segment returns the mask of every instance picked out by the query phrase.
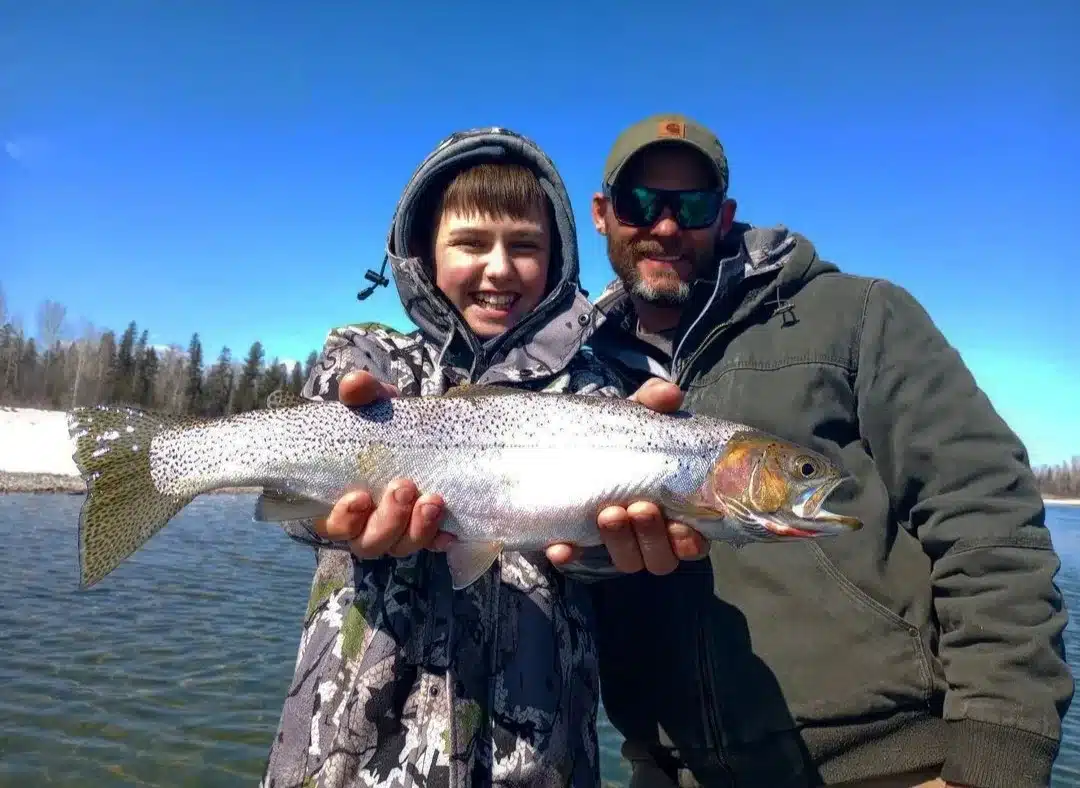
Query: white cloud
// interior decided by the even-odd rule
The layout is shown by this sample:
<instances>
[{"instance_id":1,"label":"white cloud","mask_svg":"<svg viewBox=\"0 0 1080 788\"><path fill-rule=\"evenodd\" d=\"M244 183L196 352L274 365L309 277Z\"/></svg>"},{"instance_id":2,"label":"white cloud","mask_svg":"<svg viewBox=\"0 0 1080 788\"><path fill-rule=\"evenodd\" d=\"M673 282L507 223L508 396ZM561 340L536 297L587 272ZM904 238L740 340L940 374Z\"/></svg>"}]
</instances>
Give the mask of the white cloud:
<instances>
[{"instance_id":1,"label":"white cloud","mask_svg":"<svg viewBox=\"0 0 1080 788\"><path fill-rule=\"evenodd\" d=\"M4 154L13 161L25 167L29 167L40 163L48 150L48 142L43 136L17 135L3 141Z\"/></svg>"}]
</instances>

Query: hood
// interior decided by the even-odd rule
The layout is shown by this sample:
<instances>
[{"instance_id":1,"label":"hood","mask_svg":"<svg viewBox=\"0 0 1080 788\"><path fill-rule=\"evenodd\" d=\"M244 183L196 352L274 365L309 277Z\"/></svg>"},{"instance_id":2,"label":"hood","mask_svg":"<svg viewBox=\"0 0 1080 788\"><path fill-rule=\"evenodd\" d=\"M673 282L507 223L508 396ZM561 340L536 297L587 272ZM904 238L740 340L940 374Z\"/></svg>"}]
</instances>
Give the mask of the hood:
<instances>
[{"instance_id":1,"label":"hood","mask_svg":"<svg viewBox=\"0 0 1080 788\"><path fill-rule=\"evenodd\" d=\"M530 139L507 129L492 127L459 132L442 141L423 161L406 184L392 219L387 241L387 255L402 305L427 341L441 348L444 361L464 370L472 383L488 383L542 377L560 372L580 348L593 327L593 308L580 287L576 227L567 190L551 159ZM549 201L556 235L553 240L549 291L536 310L509 331L484 343L470 330L456 307L435 287L427 266L420 258L409 256L409 244L416 222L428 220L422 213L433 190L442 188L463 168L484 162L501 160L524 164L534 171Z\"/></svg>"}]
</instances>

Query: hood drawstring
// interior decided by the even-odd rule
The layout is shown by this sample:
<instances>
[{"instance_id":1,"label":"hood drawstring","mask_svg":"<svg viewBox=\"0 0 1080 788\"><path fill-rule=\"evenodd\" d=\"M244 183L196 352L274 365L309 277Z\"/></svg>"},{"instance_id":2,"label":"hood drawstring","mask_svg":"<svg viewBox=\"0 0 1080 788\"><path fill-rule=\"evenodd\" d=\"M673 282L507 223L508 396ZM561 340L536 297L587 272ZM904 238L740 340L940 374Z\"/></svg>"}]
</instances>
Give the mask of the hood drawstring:
<instances>
[{"instance_id":1,"label":"hood drawstring","mask_svg":"<svg viewBox=\"0 0 1080 788\"><path fill-rule=\"evenodd\" d=\"M379 271L377 272L373 269L368 269L365 274L365 279L373 284L357 293L357 299L362 302L372 295L374 291L377 287L387 287L391 281L384 275L389 261L389 254L385 254Z\"/></svg>"}]
</instances>

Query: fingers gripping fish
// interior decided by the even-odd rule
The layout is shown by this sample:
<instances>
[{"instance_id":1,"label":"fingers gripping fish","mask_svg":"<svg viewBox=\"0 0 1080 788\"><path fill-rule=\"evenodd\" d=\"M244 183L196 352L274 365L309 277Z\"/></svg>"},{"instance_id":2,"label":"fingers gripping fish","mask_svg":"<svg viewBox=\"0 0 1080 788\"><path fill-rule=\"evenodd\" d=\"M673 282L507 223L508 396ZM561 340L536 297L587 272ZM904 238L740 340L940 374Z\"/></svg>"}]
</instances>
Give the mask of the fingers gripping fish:
<instances>
[{"instance_id":1,"label":"fingers gripping fish","mask_svg":"<svg viewBox=\"0 0 1080 788\"><path fill-rule=\"evenodd\" d=\"M447 510L442 529L456 536L446 553L455 588L465 588L485 573L503 550L534 551L558 542L587 546L601 545L596 516L607 505L653 500L671 518L695 528L708 539L736 543L796 539L854 531L862 525L857 519L828 512L823 503L846 478L825 456L746 426L703 416L659 414L628 400L467 386L440 396L385 400L358 408L276 394L271 408L214 419L174 416L115 406L80 407L69 414L69 433L75 443L74 459L88 488L79 523L81 586L87 588L104 578L200 494L227 487L263 487L253 518L270 522L325 516L344 491L366 488L376 501L393 478L411 478L421 490L442 495Z\"/></svg>"}]
</instances>

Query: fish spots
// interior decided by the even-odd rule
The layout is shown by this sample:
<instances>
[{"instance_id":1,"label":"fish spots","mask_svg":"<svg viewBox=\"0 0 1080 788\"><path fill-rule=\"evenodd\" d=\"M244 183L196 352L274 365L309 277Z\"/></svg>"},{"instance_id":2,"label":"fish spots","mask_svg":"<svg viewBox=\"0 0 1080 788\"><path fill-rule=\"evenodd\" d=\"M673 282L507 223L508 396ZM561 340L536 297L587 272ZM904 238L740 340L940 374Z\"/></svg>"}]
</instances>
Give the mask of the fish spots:
<instances>
[{"instance_id":1,"label":"fish spots","mask_svg":"<svg viewBox=\"0 0 1080 788\"><path fill-rule=\"evenodd\" d=\"M101 579L144 543L183 507L185 501L160 494L153 484L148 456L139 452L139 441L146 442L157 428L157 420L132 409L101 406L90 409L75 409L69 419L69 434L75 441L74 459L89 489L80 514L79 543L82 586L88 587Z\"/></svg>"}]
</instances>

